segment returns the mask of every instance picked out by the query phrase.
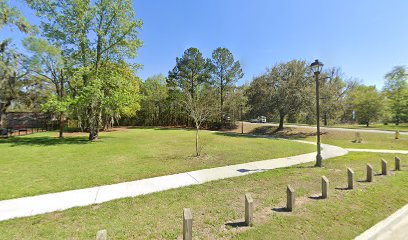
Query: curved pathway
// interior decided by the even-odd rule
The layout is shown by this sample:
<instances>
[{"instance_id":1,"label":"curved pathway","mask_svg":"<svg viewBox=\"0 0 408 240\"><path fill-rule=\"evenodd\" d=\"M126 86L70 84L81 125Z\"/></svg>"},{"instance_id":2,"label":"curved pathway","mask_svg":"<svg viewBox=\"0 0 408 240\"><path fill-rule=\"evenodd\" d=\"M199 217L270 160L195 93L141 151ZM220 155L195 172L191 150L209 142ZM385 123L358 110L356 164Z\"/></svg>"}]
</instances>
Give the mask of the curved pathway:
<instances>
[{"instance_id":1,"label":"curved pathway","mask_svg":"<svg viewBox=\"0 0 408 240\"><path fill-rule=\"evenodd\" d=\"M214 168L200 170L182 173L115 184L68 191L14 199L0 201L0 221L6 220L19 217L23 217L63 210L74 207L85 206L109 201L122 198L132 197L192 185L196 185L215 180L234 177L280 168L287 167L303 163L311 162L315 161L316 152L289 157L259 161ZM322 144L322 153L323 159L331 158L345 155L349 152L342 148L326 144ZM309 142L298 141L309 144L314 144Z\"/></svg>"},{"instance_id":2,"label":"curved pathway","mask_svg":"<svg viewBox=\"0 0 408 240\"><path fill-rule=\"evenodd\" d=\"M389 130L370 129L350 128L330 127L319 127L323 130L341 131L346 132L357 132L378 133L395 134L395 131ZM284 126L286 127L301 128L316 129L316 126L301 125L285 124ZM269 123L262 123L264 124L260 124L260 126L279 126L279 124ZM408 135L408 132L404 131L400 131L401 136L402 135ZM245 124L258 124L260 123L255 123L245 122Z\"/></svg>"}]
</instances>

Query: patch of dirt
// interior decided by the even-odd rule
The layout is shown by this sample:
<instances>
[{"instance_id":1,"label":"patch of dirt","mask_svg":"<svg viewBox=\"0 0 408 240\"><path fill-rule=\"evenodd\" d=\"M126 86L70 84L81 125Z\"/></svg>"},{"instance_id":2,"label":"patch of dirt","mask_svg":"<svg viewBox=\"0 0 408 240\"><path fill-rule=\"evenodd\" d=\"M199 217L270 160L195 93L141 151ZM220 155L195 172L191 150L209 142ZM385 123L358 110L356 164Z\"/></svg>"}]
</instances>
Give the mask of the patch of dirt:
<instances>
[{"instance_id":1,"label":"patch of dirt","mask_svg":"<svg viewBox=\"0 0 408 240\"><path fill-rule=\"evenodd\" d=\"M100 204L99 204L92 206L92 210L96 210L100 208Z\"/></svg>"},{"instance_id":2,"label":"patch of dirt","mask_svg":"<svg viewBox=\"0 0 408 240\"><path fill-rule=\"evenodd\" d=\"M265 223L270 219L272 214L281 214L288 215L294 213L286 211L286 200L277 205L279 207L267 207L255 212L254 211L253 222L254 225L261 225ZM230 221L221 226L219 232L223 232L230 233L227 238L222 239L228 239L235 235L246 231L251 228L245 224L244 219L239 219L234 221ZM296 209L306 204L307 204L315 199L320 199L320 193L317 193L310 196L297 197L296 200L294 211L296 214ZM256 206L253 207L256 209Z\"/></svg>"},{"instance_id":3,"label":"patch of dirt","mask_svg":"<svg viewBox=\"0 0 408 240\"><path fill-rule=\"evenodd\" d=\"M60 219L64 217L64 214L61 212L55 212L57 213L53 213L49 215L49 218L52 220L56 220Z\"/></svg>"}]
</instances>

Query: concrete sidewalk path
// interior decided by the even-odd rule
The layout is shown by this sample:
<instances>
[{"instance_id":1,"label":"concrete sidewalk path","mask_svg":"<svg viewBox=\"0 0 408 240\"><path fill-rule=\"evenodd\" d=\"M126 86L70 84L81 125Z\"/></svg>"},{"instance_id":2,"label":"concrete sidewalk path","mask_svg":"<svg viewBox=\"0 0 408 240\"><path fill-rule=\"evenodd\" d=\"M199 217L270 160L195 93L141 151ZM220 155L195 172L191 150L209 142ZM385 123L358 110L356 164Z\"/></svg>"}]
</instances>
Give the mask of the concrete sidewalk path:
<instances>
[{"instance_id":1,"label":"concrete sidewalk path","mask_svg":"<svg viewBox=\"0 0 408 240\"><path fill-rule=\"evenodd\" d=\"M404 240L408 239L408 204L387 218L373 226L373 227L369 229L362 234L355 238L355 240Z\"/></svg>"},{"instance_id":2,"label":"concrete sidewalk path","mask_svg":"<svg viewBox=\"0 0 408 240\"><path fill-rule=\"evenodd\" d=\"M345 150L352 152L364 152L379 153L383 153L400 154L408 154L408 150L396 150L378 149L360 149L348 148Z\"/></svg>"},{"instance_id":3,"label":"concrete sidewalk path","mask_svg":"<svg viewBox=\"0 0 408 240\"><path fill-rule=\"evenodd\" d=\"M63 210L74 207L85 206L109 201L122 198L131 197L187 186L205 183L205 182L227 178L236 177L259 172L315 161L316 152L289 157L259 161L221 167L200 170L182 173L115 184L68 191L14 199L0 201L0 221L21 217L31 216L46 213ZM345 155L349 152L342 148L330 145L322 144L322 155L324 159Z\"/></svg>"}]
</instances>

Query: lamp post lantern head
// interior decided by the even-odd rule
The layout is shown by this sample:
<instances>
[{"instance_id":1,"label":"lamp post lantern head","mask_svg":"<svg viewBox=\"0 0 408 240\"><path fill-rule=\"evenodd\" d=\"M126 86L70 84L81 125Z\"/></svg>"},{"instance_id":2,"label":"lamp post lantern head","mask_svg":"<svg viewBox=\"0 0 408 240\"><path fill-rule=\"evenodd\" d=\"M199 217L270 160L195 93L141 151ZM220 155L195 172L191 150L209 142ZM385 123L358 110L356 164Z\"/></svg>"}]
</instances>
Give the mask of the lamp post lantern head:
<instances>
[{"instance_id":1,"label":"lamp post lantern head","mask_svg":"<svg viewBox=\"0 0 408 240\"><path fill-rule=\"evenodd\" d=\"M321 71L323 66L323 63L316 59L310 66L314 74L316 75L320 74Z\"/></svg>"}]
</instances>

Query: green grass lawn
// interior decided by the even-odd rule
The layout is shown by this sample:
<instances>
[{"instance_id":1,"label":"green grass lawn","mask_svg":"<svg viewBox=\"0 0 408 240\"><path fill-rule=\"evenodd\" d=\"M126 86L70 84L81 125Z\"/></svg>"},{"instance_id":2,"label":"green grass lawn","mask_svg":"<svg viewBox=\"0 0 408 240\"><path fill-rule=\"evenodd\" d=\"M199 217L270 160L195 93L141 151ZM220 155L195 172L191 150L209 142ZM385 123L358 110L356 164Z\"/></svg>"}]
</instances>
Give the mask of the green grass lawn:
<instances>
[{"instance_id":1,"label":"green grass lawn","mask_svg":"<svg viewBox=\"0 0 408 240\"><path fill-rule=\"evenodd\" d=\"M354 190L344 190L347 184L346 167L354 168L356 180L364 180L366 163L372 163L376 172L380 172L380 157L389 160L392 169L394 155L363 153L354 153L326 161L324 168L312 168L312 163L250 175L222 180L133 198L128 198L90 206L71 209L65 211L0 222L0 239L94 239L98 230L107 229L110 239L175 239L182 234L182 208L190 207L193 215L193 234L196 239L351 239L394 212L399 208L408 203L408 156L402 156L402 172L391 172L390 176L375 176L374 183L356 182ZM240 227L236 228L229 225L240 225L244 217L244 196L246 192L251 192L255 202L254 223L253 228ZM291 184L295 189L297 197L295 212L289 213L279 211L286 205L286 184ZM330 195L328 200L319 200L311 198L319 196L322 174L330 179Z\"/></svg>"},{"instance_id":2,"label":"green grass lawn","mask_svg":"<svg viewBox=\"0 0 408 240\"><path fill-rule=\"evenodd\" d=\"M342 131L334 129L322 129L321 141L324 143L334 145L345 148L374 149L385 149L408 150L408 135L401 134L399 139L395 139L395 135L390 133L375 133L359 132L363 140L362 143L355 143L354 141L356 138L355 134L359 130L351 131ZM248 133L262 135L268 135L276 137L285 138L305 140L312 142L316 142L316 129L297 127L285 127L283 131L276 132L277 126L266 126L259 124L261 125L247 125L245 131Z\"/></svg>"},{"instance_id":3,"label":"green grass lawn","mask_svg":"<svg viewBox=\"0 0 408 240\"><path fill-rule=\"evenodd\" d=\"M147 129L130 129L108 133L101 133L101 141L95 142L88 142L86 136L71 136L61 140L56 138L57 132L48 132L0 140L0 183L0 199L6 199L95 186L122 182L201 169L301 154L314 151L314 146L281 140L217 133L202 131L200 140L204 143L203 154L200 158L193 157L195 150L195 132L187 130Z\"/></svg>"},{"instance_id":4,"label":"green grass lawn","mask_svg":"<svg viewBox=\"0 0 408 240\"><path fill-rule=\"evenodd\" d=\"M402 123L397 126L393 123L390 123L386 125L381 123L373 123L375 124L370 124L368 128L365 124L338 124L325 126L321 125L321 127L336 128L343 128L358 129L379 130L396 131L396 130L408 132L408 123ZM308 126L315 126L317 125L311 124L291 123L284 123L288 125ZM276 122L271 122L277 124L279 124Z\"/></svg>"}]
</instances>

